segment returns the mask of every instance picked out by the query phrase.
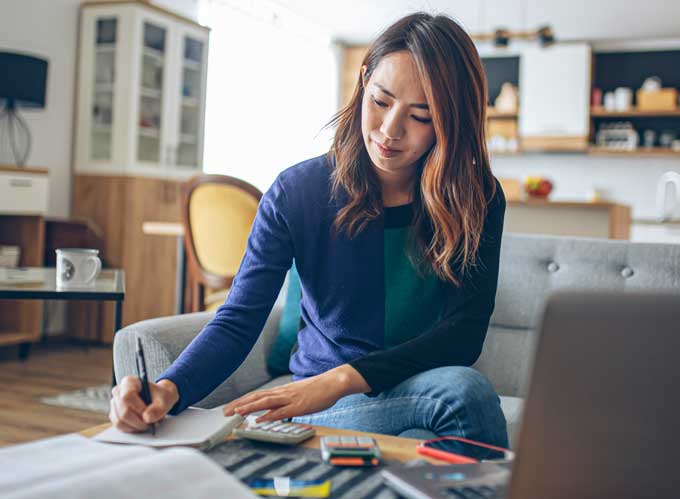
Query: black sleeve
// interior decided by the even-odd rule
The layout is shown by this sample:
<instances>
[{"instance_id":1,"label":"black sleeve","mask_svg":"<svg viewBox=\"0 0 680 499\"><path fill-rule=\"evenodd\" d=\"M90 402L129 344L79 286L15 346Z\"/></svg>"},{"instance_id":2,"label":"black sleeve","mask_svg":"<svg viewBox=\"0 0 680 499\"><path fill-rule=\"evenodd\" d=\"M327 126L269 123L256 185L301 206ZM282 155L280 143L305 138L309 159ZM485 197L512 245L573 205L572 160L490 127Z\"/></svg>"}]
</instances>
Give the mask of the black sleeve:
<instances>
[{"instance_id":1,"label":"black sleeve","mask_svg":"<svg viewBox=\"0 0 680 499\"><path fill-rule=\"evenodd\" d=\"M370 396L374 396L419 373L442 366L470 366L477 360L481 352L491 315L493 311L498 280L500 250L505 208L505 200L501 187L497 182L497 191L489 206L478 251L477 264L465 277L460 287L447 286L446 308L442 320L426 332L402 344L387 350L375 351L348 363L361 374L371 388Z\"/></svg>"}]
</instances>

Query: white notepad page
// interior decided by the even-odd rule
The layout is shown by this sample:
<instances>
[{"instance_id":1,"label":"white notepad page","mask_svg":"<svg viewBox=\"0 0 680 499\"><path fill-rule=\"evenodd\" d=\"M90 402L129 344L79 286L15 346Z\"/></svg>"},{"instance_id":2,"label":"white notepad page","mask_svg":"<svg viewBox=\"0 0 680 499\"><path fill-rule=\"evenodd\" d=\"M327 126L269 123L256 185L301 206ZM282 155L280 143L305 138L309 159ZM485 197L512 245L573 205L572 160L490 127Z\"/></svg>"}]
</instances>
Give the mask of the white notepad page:
<instances>
[{"instance_id":1,"label":"white notepad page","mask_svg":"<svg viewBox=\"0 0 680 499\"><path fill-rule=\"evenodd\" d=\"M203 448L207 449L219 443L244 421L243 417L237 415L228 417L224 416L222 406L211 409L205 409L189 407L176 416L167 416L157 427L155 436L149 432L137 433L126 433L111 427L95 436L94 440L104 442L141 445L155 447L188 446Z\"/></svg>"},{"instance_id":2,"label":"white notepad page","mask_svg":"<svg viewBox=\"0 0 680 499\"><path fill-rule=\"evenodd\" d=\"M193 498L208 499L223 497L243 499L253 499L257 497L235 477L197 450L185 448L158 450L137 446L123 446L100 443L79 435L71 434L0 449L0 495L5 499L35 499L39 498L62 499L95 498L102 499L120 499L132 497L175 499Z\"/></svg>"}]
</instances>

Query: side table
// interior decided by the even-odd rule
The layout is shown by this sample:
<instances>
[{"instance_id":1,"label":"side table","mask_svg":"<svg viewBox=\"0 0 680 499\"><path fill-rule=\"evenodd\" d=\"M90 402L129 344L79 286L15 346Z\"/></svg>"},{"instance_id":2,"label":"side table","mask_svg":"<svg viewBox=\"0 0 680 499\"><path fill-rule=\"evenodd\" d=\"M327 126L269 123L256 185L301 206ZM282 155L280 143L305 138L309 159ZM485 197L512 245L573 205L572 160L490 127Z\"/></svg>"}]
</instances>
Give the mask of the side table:
<instances>
[{"instance_id":1,"label":"side table","mask_svg":"<svg viewBox=\"0 0 680 499\"><path fill-rule=\"evenodd\" d=\"M8 283L0 283L0 299L33 300L82 300L115 301L114 337L117 331L121 329L122 319L122 305L125 295L125 277L123 269L104 269L97 278L93 287L66 289L58 288L56 284L56 268L42 267L25 267L23 271L30 273L31 277L37 277L34 282L6 284ZM20 358L26 359L30 351L31 342L20 343ZM115 373L112 366L112 386L116 385ZM0 337L4 333L0 330Z\"/></svg>"}]
</instances>

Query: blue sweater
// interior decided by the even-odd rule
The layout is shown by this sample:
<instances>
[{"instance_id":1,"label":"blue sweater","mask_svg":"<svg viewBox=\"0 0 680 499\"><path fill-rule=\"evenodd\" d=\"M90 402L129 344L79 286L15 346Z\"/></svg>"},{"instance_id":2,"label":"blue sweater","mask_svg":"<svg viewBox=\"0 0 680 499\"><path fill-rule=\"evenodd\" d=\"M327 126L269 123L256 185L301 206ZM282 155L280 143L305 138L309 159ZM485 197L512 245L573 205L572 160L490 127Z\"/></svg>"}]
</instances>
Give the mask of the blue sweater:
<instances>
[{"instance_id":1,"label":"blue sweater","mask_svg":"<svg viewBox=\"0 0 680 499\"><path fill-rule=\"evenodd\" d=\"M442 282L445 306L440 319L431 329L399 345L385 348L385 322L384 219L374 220L358 235L351 239L343 233L335 233L333 223L338 211L346 202L346 194L333 199L330 191L331 166L325 155L302 162L282 172L262 198L247 244L246 251L227 299L213 318L167 370L156 380L169 379L177 385L180 398L169 414L176 414L205 397L238 368L257 340L294 258L302 287L301 311L302 327L298 333L298 349L291 358L290 367L294 380L314 376L347 362L362 374L375 395L422 371L446 365L472 365L479 356L494 306L505 202L499 183L496 196L490 203L475 270L465 277L459 287Z\"/></svg>"}]
</instances>

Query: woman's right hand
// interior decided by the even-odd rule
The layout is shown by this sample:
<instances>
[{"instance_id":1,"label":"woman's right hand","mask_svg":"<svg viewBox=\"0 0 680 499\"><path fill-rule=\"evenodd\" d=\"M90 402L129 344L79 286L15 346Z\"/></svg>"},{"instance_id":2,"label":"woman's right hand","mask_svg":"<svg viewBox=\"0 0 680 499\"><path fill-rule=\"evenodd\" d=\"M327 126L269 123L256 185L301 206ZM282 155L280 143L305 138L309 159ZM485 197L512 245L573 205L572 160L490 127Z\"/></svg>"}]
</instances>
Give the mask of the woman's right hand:
<instances>
[{"instance_id":1,"label":"woman's right hand","mask_svg":"<svg viewBox=\"0 0 680 499\"><path fill-rule=\"evenodd\" d=\"M124 432L139 432L146 431L151 423L160 422L179 399L177 386L171 381L167 379L161 380L157 383L149 382L152 403L147 406L143 401L140 394L142 385L139 376L126 376L119 385L113 387L110 407L109 418L114 427Z\"/></svg>"}]
</instances>

